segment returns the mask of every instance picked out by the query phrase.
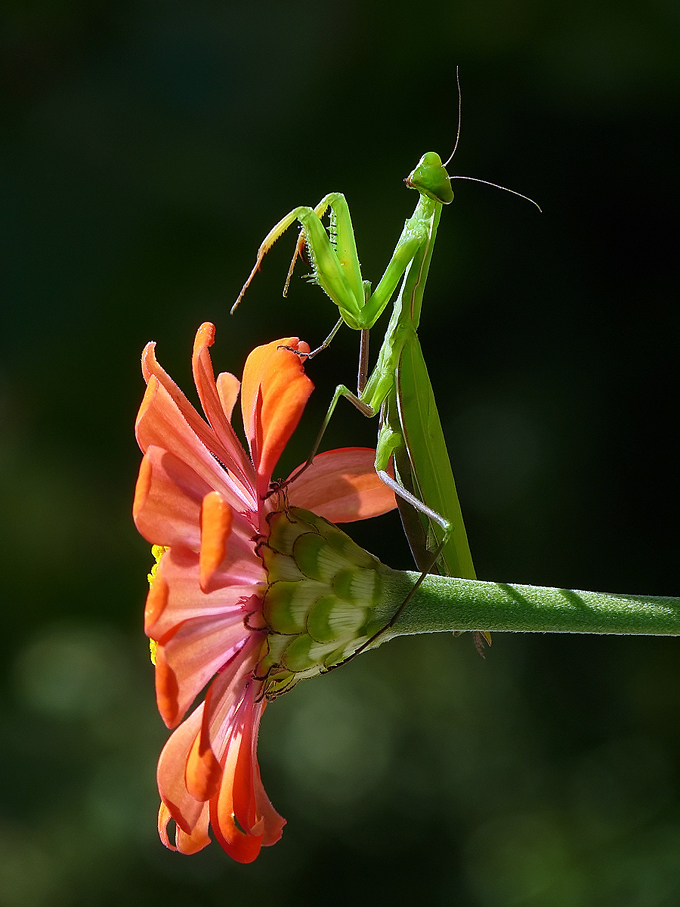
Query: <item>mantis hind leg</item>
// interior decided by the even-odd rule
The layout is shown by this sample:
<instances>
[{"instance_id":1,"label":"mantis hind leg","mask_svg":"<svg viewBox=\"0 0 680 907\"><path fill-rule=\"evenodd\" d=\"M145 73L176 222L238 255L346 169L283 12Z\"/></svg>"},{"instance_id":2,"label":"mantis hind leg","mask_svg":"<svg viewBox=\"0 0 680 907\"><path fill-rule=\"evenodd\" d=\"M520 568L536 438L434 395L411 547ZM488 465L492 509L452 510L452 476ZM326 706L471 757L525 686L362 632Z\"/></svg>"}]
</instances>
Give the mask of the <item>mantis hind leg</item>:
<instances>
[{"instance_id":1,"label":"mantis hind leg","mask_svg":"<svg viewBox=\"0 0 680 907\"><path fill-rule=\"evenodd\" d=\"M432 554L429 569L423 570L406 597L400 605L388 623L374 634L345 659L337 664L329 666L327 670L330 671L347 663L372 646L374 642L393 626L414 595L425 578L434 566L452 530L450 524L420 501L384 470L377 469L377 474L384 483L393 490L396 495L405 500L413 507L421 512L430 519L435 520L444 530L444 537ZM481 644L478 640L478 634L475 632L475 643L481 655Z\"/></svg>"},{"instance_id":2,"label":"mantis hind leg","mask_svg":"<svg viewBox=\"0 0 680 907\"><path fill-rule=\"evenodd\" d=\"M420 562L421 573L409 592L386 625L379 630L348 657L341 662L328 668L329 671L341 666L371 647L375 642L395 624L413 597L426 576L432 572L453 530L450 523L426 505L419 500L384 470L376 470L380 478L396 495L424 516L438 524L443 530L443 537L431 553L429 566L423 566ZM491 646L491 634L484 631L473 631L473 639L477 652L481 657L485 658L484 643Z\"/></svg>"},{"instance_id":3,"label":"mantis hind leg","mask_svg":"<svg viewBox=\"0 0 680 907\"><path fill-rule=\"evenodd\" d=\"M447 520L426 505L384 470L377 470L377 474L384 483L393 490L395 494L417 512L440 526L443 533L442 538L432 551L428 551L429 563L423 558L418 557L417 561L421 574L409 593L386 626L375 635L373 639L392 627L411 599L426 576L435 570L437 562L451 535L453 528Z\"/></svg>"}]
</instances>

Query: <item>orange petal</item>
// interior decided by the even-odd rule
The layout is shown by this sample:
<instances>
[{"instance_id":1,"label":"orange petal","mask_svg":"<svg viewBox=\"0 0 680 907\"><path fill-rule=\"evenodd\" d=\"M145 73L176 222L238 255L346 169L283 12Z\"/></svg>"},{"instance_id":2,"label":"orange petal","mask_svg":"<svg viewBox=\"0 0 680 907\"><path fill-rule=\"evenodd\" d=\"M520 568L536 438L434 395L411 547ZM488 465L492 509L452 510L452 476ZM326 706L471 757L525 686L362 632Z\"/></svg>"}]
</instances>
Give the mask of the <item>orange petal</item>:
<instances>
[{"instance_id":1,"label":"orange petal","mask_svg":"<svg viewBox=\"0 0 680 907\"><path fill-rule=\"evenodd\" d=\"M167 827L167 817L172 818L179 828L189 836L203 817L206 822L207 831L207 816L203 811L203 804L191 796L187 790L185 776L188 757L195 739L199 733L204 710L202 703L171 735L163 748L158 762L157 775L158 787L164 806L159 814L159 832L162 838Z\"/></svg>"},{"instance_id":2,"label":"orange petal","mask_svg":"<svg viewBox=\"0 0 680 907\"><path fill-rule=\"evenodd\" d=\"M200 544L199 524L202 500L212 488L181 460L162 448L152 445L148 449L142 461L133 504L133 517L138 530L149 542L169 547L181 544L198 551Z\"/></svg>"},{"instance_id":3,"label":"orange petal","mask_svg":"<svg viewBox=\"0 0 680 907\"><path fill-rule=\"evenodd\" d=\"M249 704L246 699L242 707L244 714L241 735L233 780L233 811L240 826L249 834L257 834L262 832L260 826L264 824L258 821L254 785L254 781L257 763L257 758L253 745L254 735L259 724L264 704L264 700L259 704Z\"/></svg>"},{"instance_id":4,"label":"orange petal","mask_svg":"<svg viewBox=\"0 0 680 907\"><path fill-rule=\"evenodd\" d=\"M135 493L133 503L133 519L136 519L137 515L141 510L148 496L151 485L152 473L152 467L145 455L142 461L135 489Z\"/></svg>"},{"instance_id":5,"label":"orange petal","mask_svg":"<svg viewBox=\"0 0 680 907\"><path fill-rule=\"evenodd\" d=\"M242 387L242 405L244 425L251 449L251 454L258 473L258 493L261 498L266 494L272 473L282 451L298 423L313 388L312 381L305 375L302 358L281 346L290 346L303 351L309 351L308 345L295 338L284 338L256 349L249 356L244 367Z\"/></svg>"},{"instance_id":6,"label":"orange petal","mask_svg":"<svg viewBox=\"0 0 680 907\"><path fill-rule=\"evenodd\" d=\"M202 423L212 439L210 446L202 442L187 421L172 396L156 377L151 376L136 422L136 434L139 445L145 454L152 445L167 450L189 467L212 489L218 490L238 511L254 506L252 500L254 480L252 464L249 468L251 477L246 487L224 470L219 461L221 445L217 444L215 435L206 423Z\"/></svg>"},{"instance_id":7,"label":"orange petal","mask_svg":"<svg viewBox=\"0 0 680 907\"><path fill-rule=\"evenodd\" d=\"M234 812L240 825L252 835L262 835L262 844L268 846L277 842L281 837L286 822L273 807L262 785L257 757L257 749L260 721L266 705L266 700L258 701L255 697L245 722L243 739L234 780Z\"/></svg>"},{"instance_id":8,"label":"orange petal","mask_svg":"<svg viewBox=\"0 0 680 907\"><path fill-rule=\"evenodd\" d=\"M240 382L232 373L224 372L219 374L216 380L216 385L219 398L226 417L230 422L232 415L234 406L238 398L240 387Z\"/></svg>"},{"instance_id":9,"label":"orange petal","mask_svg":"<svg viewBox=\"0 0 680 907\"><path fill-rule=\"evenodd\" d=\"M185 855L190 855L198 852L211 843L208 833L209 821L209 806L205 803L196 825L190 833L186 833L180 826L176 824L175 831L175 845L170 842L167 829L169 822L174 821L166 805L161 801L158 817L158 830L161 841L168 849L179 852Z\"/></svg>"},{"instance_id":10,"label":"orange petal","mask_svg":"<svg viewBox=\"0 0 680 907\"><path fill-rule=\"evenodd\" d=\"M157 706L162 718L168 727L172 728L176 725L182 716L184 710L180 710L179 699L179 686L177 678L174 672L167 663L162 646L159 645L156 651L156 660L155 675ZM155 587L158 580L154 584Z\"/></svg>"},{"instance_id":11,"label":"orange petal","mask_svg":"<svg viewBox=\"0 0 680 907\"><path fill-rule=\"evenodd\" d=\"M210 580L224 559L226 552L227 542L233 525L233 510L217 491L211 491L203 499L200 518L201 532L200 555L200 586L203 591L207 593Z\"/></svg>"},{"instance_id":12,"label":"orange petal","mask_svg":"<svg viewBox=\"0 0 680 907\"><path fill-rule=\"evenodd\" d=\"M206 803L196 826L190 834L186 834L182 829L178 828L176 834L177 850L184 855L191 855L197 853L211 843L211 840L208 833L209 821L209 805Z\"/></svg>"},{"instance_id":13,"label":"orange petal","mask_svg":"<svg viewBox=\"0 0 680 907\"><path fill-rule=\"evenodd\" d=\"M241 386L241 402L244 430L251 445L256 433L256 411L260 390L260 385L266 364L275 352L279 345L292 345L296 338L283 338L278 341L256 347L248 356L243 370Z\"/></svg>"},{"instance_id":14,"label":"orange petal","mask_svg":"<svg viewBox=\"0 0 680 907\"><path fill-rule=\"evenodd\" d=\"M378 476L375 469L375 450L368 448L343 448L318 454L311 465L288 488L288 500L291 505L307 509L335 523L355 521L380 515L396 508L396 500L393 492Z\"/></svg>"},{"instance_id":15,"label":"orange petal","mask_svg":"<svg viewBox=\"0 0 680 907\"><path fill-rule=\"evenodd\" d=\"M225 443L225 438L219 438L211 426L203 420L178 386L162 368L155 357L155 343L148 343L142 354L142 369L144 377L150 387L154 380L159 383L171 398L183 419L204 445L217 456L222 463L240 473L241 468L248 468L247 459L239 441L235 449L230 439ZM138 435L138 440L143 451L147 450ZM141 407L138 421L142 414Z\"/></svg>"},{"instance_id":16,"label":"orange petal","mask_svg":"<svg viewBox=\"0 0 680 907\"><path fill-rule=\"evenodd\" d=\"M233 470L246 485L251 475L250 464L225 412L217 390L209 349L214 344L215 326L207 321L201 325L196 334L192 357L192 366L195 384L207 419L220 442L230 455L228 460L223 461L227 467Z\"/></svg>"},{"instance_id":17,"label":"orange petal","mask_svg":"<svg viewBox=\"0 0 680 907\"><path fill-rule=\"evenodd\" d=\"M232 858L243 863L249 863L255 860L259 854L262 843L262 835L255 836L244 833L235 823L234 797L235 775L242 743L241 733L235 733L229 741L219 796L210 800L210 814L213 831L219 843Z\"/></svg>"},{"instance_id":18,"label":"orange petal","mask_svg":"<svg viewBox=\"0 0 680 907\"><path fill-rule=\"evenodd\" d=\"M177 851L177 847L171 843L167 831L167 827L170 821L172 821L172 817L166 805L161 800L158 816L158 830L159 836L163 844L169 849L173 851Z\"/></svg>"},{"instance_id":19,"label":"orange petal","mask_svg":"<svg viewBox=\"0 0 680 907\"><path fill-rule=\"evenodd\" d=\"M257 814L261 817L260 821L264 827L264 831L262 842L263 846L270 846L276 843L281 838L283 828L286 824L286 820L274 809L264 789L260 776L259 766L256 761L255 767L256 773L254 780Z\"/></svg>"},{"instance_id":20,"label":"orange petal","mask_svg":"<svg viewBox=\"0 0 680 907\"><path fill-rule=\"evenodd\" d=\"M204 801L208 800L217 793L222 774L222 769L202 731L196 738L189 755L186 768L186 780L188 792L197 800Z\"/></svg>"}]
</instances>

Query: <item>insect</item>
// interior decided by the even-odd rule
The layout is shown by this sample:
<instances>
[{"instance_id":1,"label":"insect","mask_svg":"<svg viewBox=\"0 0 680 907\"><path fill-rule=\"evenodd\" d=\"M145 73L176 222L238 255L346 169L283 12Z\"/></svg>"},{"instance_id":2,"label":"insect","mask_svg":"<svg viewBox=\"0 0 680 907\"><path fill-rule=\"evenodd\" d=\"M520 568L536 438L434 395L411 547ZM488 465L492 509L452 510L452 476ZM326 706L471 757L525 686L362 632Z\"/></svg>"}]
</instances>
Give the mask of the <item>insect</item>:
<instances>
[{"instance_id":1,"label":"insect","mask_svg":"<svg viewBox=\"0 0 680 907\"><path fill-rule=\"evenodd\" d=\"M422 577L431 572L471 579L476 577L450 462L430 381L417 333L425 286L443 206L453 202L452 179L469 177L450 177L446 169L456 149L452 154L444 164L436 152L427 152L404 181L407 186L420 194L413 216L408 218L386 269L375 290L362 278L349 209L344 196L336 192L326 195L315 208L300 206L292 210L273 228L261 244L254 267L231 311L236 309L269 248L297 220L302 226L284 288L286 295L296 259L305 246L312 266L312 277L339 308L340 319L314 356L328 345L343 322L362 334L357 394L339 384L307 463L311 463L339 399L346 396L367 418L380 414L375 466L382 480L395 491L406 535ZM366 378L368 334L402 282L373 372ZM321 219L330 210L330 225L326 230ZM391 457L394 465L394 479L387 470Z\"/></svg>"}]
</instances>

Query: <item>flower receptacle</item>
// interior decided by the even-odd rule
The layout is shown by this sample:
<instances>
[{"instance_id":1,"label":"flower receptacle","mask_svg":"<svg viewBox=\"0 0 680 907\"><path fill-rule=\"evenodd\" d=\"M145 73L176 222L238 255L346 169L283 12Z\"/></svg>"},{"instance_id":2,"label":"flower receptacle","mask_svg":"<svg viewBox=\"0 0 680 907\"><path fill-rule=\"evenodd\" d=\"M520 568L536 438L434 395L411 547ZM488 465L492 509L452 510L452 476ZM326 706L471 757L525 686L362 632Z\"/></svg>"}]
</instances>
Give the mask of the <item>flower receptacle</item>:
<instances>
[{"instance_id":1,"label":"flower receptacle","mask_svg":"<svg viewBox=\"0 0 680 907\"><path fill-rule=\"evenodd\" d=\"M412 583L360 547L335 525L308 511L293 507L269 515L270 534L257 549L268 572L269 584L263 600L263 614L270 632L257 674L265 679L265 697L273 698L288 690L300 680L325 672L341 664L363 647L372 647L379 642L373 639L386 626L408 593Z\"/></svg>"}]
</instances>

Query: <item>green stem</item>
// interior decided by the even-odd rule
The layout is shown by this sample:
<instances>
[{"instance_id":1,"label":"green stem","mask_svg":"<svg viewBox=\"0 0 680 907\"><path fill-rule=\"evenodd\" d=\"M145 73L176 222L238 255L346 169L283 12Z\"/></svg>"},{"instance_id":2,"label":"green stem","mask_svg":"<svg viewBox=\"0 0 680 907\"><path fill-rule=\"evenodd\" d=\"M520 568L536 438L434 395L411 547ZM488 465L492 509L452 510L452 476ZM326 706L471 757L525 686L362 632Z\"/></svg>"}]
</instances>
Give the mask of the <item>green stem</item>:
<instances>
[{"instance_id":1,"label":"green stem","mask_svg":"<svg viewBox=\"0 0 680 907\"><path fill-rule=\"evenodd\" d=\"M393 626L385 632L380 641L396 636L430 632L444 632L472 630L504 632L542 632L680 635L680 598L601 593L525 585L515 585L431 575L426 577L398 616ZM413 586L420 574L404 572L390 584L389 595L394 603L405 600L404 589Z\"/></svg>"}]
</instances>

